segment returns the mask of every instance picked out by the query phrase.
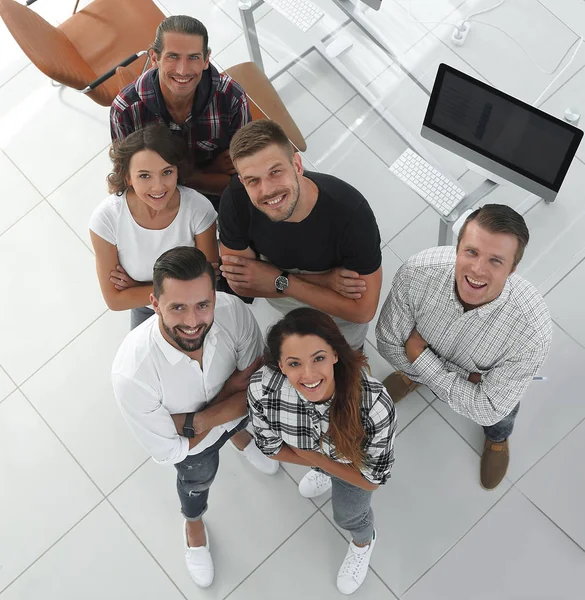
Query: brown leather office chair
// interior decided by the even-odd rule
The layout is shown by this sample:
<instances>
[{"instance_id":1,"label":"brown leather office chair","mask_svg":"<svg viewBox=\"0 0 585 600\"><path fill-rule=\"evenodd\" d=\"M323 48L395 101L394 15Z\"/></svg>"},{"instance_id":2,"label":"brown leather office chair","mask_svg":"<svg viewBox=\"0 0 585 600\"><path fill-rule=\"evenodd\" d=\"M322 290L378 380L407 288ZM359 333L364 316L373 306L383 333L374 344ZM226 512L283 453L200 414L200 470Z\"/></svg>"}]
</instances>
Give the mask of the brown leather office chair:
<instances>
[{"instance_id":1,"label":"brown leather office chair","mask_svg":"<svg viewBox=\"0 0 585 600\"><path fill-rule=\"evenodd\" d=\"M156 29L165 16L151 0L96 0L57 27L51 25L31 9L13 0L0 0L0 16L17 43L35 66L54 81L84 92L97 103L109 107L120 89L140 75L145 64L146 57L139 59L154 41ZM116 67L122 67L117 73Z\"/></svg>"},{"instance_id":2,"label":"brown leather office chair","mask_svg":"<svg viewBox=\"0 0 585 600\"><path fill-rule=\"evenodd\" d=\"M244 90L250 101L250 106L253 120L264 119L271 119L278 123L283 129L294 146L300 151L305 151L307 146L301 133L272 84L263 71L254 62L245 62L226 69L226 73L230 75Z\"/></svg>"}]
</instances>

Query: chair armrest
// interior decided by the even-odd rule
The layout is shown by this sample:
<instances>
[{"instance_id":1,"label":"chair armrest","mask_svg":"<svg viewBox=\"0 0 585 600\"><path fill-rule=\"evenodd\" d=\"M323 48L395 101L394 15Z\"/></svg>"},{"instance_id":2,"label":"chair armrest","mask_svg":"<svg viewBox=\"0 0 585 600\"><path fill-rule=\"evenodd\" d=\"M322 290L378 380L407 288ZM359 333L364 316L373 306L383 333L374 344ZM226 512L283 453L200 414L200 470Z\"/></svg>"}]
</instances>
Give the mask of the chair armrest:
<instances>
[{"instance_id":1,"label":"chair armrest","mask_svg":"<svg viewBox=\"0 0 585 600\"><path fill-rule=\"evenodd\" d=\"M116 74L116 70L121 67L126 67L136 61L139 57L144 55L147 52L144 50L133 54L118 64L104 74L93 81L80 91L80 93L86 94L94 89L109 79Z\"/></svg>"}]
</instances>

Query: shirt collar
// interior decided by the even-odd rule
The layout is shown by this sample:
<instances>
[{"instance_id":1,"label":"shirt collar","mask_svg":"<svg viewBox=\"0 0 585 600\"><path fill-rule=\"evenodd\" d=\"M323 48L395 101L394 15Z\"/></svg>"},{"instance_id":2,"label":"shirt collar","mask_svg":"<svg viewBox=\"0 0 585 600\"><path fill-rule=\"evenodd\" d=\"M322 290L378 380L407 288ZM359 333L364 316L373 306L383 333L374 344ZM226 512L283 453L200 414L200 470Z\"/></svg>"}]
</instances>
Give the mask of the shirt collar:
<instances>
[{"instance_id":1,"label":"shirt collar","mask_svg":"<svg viewBox=\"0 0 585 600\"><path fill-rule=\"evenodd\" d=\"M492 301L483 305L476 309L478 315L483 317L490 314L494 310L504 304L509 298L511 291L511 286L510 277L508 277L500 295ZM455 273L455 269L453 268L449 278L450 289L449 293L451 301L455 303L458 307L463 308L456 291Z\"/></svg>"},{"instance_id":2,"label":"shirt collar","mask_svg":"<svg viewBox=\"0 0 585 600\"><path fill-rule=\"evenodd\" d=\"M190 362L192 359L186 354L169 343L164 337L160 329L160 317L158 317L154 327L153 335L155 342L169 363L174 366L184 359ZM217 329L217 324L214 322L204 341L203 352L209 344L216 345Z\"/></svg>"}]
</instances>

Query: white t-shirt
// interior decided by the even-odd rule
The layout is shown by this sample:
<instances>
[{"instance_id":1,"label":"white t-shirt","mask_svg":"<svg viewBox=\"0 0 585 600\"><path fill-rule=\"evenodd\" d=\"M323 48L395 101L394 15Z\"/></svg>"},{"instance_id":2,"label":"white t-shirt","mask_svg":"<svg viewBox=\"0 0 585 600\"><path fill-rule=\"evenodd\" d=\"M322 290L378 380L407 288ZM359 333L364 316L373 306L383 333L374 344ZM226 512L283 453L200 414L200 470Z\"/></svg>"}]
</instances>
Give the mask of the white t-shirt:
<instances>
[{"instance_id":1,"label":"white t-shirt","mask_svg":"<svg viewBox=\"0 0 585 600\"><path fill-rule=\"evenodd\" d=\"M180 205L176 217L167 228L159 230L151 230L143 228L134 219L127 204L126 191L122 196L111 195L99 204L92 214L89 225L89 229L108 242L116 246L120 264L132 279L141 282L152 282L153 266L159 256L166 251L178 246L194 246L194 236L204 232L215 222L217 215L210 201L197 191L183 186L177 186L180 196Z\"/></svg>"}]
</instances>

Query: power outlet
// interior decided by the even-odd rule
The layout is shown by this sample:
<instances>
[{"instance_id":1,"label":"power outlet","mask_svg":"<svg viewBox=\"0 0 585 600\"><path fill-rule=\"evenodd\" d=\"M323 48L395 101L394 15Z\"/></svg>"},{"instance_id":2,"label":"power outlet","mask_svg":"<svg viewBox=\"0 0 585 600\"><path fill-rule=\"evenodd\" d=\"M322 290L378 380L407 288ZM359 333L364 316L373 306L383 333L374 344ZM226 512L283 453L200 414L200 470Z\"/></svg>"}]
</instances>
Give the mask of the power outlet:
<instances>
[{"instance_id":1,"label":"power outlet","mask_svg":"<svg viewBox=\"0 0 585 600\"><path fill-rule=\"evenodd\" d=\"M466 39L470 29L470 23L466 21L462 21L455 27L451 35L451 40L452 44L458 46L462 46Z\"/></svg>"}]
</instances>

